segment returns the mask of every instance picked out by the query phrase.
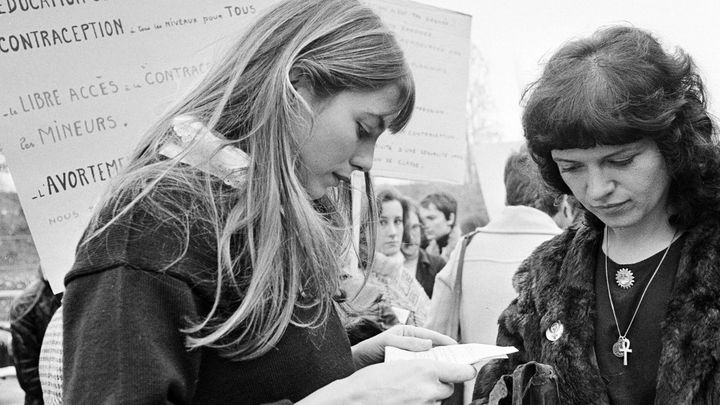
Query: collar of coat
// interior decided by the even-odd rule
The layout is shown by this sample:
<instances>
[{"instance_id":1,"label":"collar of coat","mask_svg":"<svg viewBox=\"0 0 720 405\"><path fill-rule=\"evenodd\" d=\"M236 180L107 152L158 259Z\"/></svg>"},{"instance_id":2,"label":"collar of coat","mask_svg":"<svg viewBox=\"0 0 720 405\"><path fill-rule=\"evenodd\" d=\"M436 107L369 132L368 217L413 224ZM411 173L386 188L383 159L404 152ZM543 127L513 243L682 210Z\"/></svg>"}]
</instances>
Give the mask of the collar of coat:
<instances>
[{"instance_id":1,"label":"collar of coat","mask_svg":"<svg viewBox=\"0 0 720 405\"><path fill-rule=\"evenodd\" d=\"M560 389L568 403L604 404L608 402L605 385L600 376L594 351L595 294L594 287L594 272L596 255L603 236L601 231L582 226L575 230L570 230L548 242L527 260L515 276L514 283L519 291L528 292L518 297L518 304L524 314L534 313L538 319L528 319L534 315L522 316L521 323L531 327L539 322L539 334L523 331L527 360L537 360L554 366L561 379ZM708 221L687 231L674 286L662 327L662 353L658 372L657 393L658 403L677 404L712 403L720 396L720 234L718 221ZM557 320L565 326L563 336L554 343L545 339L545 331Z\"/></svg>"}]
</instances>

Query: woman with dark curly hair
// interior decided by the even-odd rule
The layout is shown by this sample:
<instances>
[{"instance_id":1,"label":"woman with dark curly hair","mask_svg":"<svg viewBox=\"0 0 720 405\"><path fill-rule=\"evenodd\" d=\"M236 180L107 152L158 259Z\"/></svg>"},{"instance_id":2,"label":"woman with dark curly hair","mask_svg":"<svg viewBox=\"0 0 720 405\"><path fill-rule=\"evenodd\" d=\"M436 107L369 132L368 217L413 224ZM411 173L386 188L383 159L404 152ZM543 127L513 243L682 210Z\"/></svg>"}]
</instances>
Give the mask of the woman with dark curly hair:
<instances>
[{"instance_id":1,"label":"woman with dark curly hair","mask_svg":"<svg viewBox=\"0 0 720 405\"><path fill-rule=\"evenodd\" d=\"M521 266L514 279L519 295L499 318L498 345L515 345L520 351L506 360L497 360L485 366L478 377L474 395L480 404L499 395L503 384L497 379L531 361L551 366L560 390L551 394L563 404L716 404L720 396L720 248L720 157L716 128L707 111L702 82L689 55L678 49L674 54L666 52L652 35L637 28L622 26L599 30L589 38L568 42L550 58L539 80L527 92L523 124L530 153L539 165L545 181L560 192L571 194L581 203L586 220L540 246Z\"/></svg>"}]
</instances>

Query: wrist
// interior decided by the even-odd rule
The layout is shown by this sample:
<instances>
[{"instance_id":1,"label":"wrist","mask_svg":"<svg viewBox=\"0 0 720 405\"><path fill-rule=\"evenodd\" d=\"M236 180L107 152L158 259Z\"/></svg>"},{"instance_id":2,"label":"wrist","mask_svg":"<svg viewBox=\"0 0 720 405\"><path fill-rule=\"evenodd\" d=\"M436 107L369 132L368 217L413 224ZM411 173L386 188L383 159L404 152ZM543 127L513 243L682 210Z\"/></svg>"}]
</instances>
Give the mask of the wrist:
<instances>
[{"instance_id":1,"label":"wrist","mask_svg":"<svg viewBox=\"0 0 720 405\"><path fill-rule=\"evenodd\" d=\"M327 405L344 404L351 405L360 404L358 393L358 391L354 385L346 378L342 379L336 380L316 391L307 397L296 403L295 405Z\"/></svg>"},{"instance_id":2,"label":"wrist","mask_svg":"<svg viewBox=\"0 0 720 405\"><path fill-rule=\"evenodd\" d=\"M351 379L351 376L345 378L337 380L329 385L335 385L334 389L341 394L337 397L337 401L333 402L333 404L361 405L362 403L360 396L360 389L358 389L358 384Z\"/></svg>"}]
</instances>

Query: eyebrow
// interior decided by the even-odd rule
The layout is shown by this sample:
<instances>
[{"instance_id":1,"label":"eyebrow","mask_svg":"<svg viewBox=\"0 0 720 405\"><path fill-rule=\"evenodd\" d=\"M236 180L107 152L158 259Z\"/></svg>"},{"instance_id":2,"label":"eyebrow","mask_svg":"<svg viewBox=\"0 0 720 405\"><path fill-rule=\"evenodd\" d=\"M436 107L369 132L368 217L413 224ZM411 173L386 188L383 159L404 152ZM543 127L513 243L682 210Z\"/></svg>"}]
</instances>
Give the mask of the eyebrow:
<instances>
[{"instance_id":1,"label":"eyebrow","mask_svg":"<svg viewBox=\"0 0 720 405\"><path fill-rule=\"evenodd\" d=\"M376 122L378 123L377 127L383 132L387 129L387 123L385 117L399 114L399 111L391 111L384 113L380 112L380 113L373 111L364 111L364 115L378 121Z\"/></svg>"},{"instance_id":2,"label":"eyebrow","mask_svg":"<svg viewBox=\"0 0 720 405\"><path fill-rule=\"evenodd\" d=\"M607 155L600 157L603 159L611 158L619 154L630 152L636 152L639 146L632 145L625 145L619 150L614 152ZM576 162L576 160L561 158L563 157L555 157L551 155L553 161L558 162L563 162L572 163Z\"/></svg>"}]
</instances>

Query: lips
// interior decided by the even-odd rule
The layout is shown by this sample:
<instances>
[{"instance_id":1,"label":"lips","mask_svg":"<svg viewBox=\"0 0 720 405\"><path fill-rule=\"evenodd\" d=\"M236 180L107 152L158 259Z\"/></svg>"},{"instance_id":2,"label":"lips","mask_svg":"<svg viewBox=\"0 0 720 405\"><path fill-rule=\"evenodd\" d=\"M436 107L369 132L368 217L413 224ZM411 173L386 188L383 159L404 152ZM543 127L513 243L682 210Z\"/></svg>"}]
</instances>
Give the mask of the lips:
<instances>
[{"instance_id":1,"label":"lips","mask_svg":"<svg viewBox=\"0 0 720 405\"><path fill-rule=\"evenodd\" d=\"M623 201L623 202L607 204L593 206L593 210L596 211L604 212L605 213L617 211L627 203L627 201Z\"/></svg>"},{"instance_id":2,"label":"lips","mask_svg":"<svg viewBox=\"0 0 720 405\"><path fill-rule=\"evenodd\" d=\"M387 252L395 252L399 249L401 248L401 244L398 240L397 242L387 242L383 243L383 250Z\"/></svg>"}]
</instances>

